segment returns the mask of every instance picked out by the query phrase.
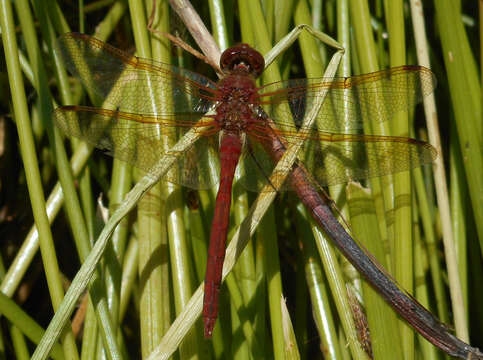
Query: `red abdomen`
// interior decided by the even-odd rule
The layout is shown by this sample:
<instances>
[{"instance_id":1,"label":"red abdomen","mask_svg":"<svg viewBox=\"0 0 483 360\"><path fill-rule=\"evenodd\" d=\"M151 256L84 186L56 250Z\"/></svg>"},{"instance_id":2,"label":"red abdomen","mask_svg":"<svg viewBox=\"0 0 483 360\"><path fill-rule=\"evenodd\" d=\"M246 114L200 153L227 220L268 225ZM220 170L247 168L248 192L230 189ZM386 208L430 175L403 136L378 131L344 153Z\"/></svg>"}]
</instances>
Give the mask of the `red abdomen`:
<instances>
[{"instance_id":1,"label":"red abdomen","mask_svg":"<svg viewBox=\"0 0 483 360\"><path fill-rule=\"evenodd\" d=\"M215 206L215 210L212 223L205 281L203 308L204 330L204 336L207 338L211 337L218 313L218 300L225 252L226 240L229 222L232 184L235 170L241 153L242 144L238 133L225 132L222 137L220 148L220 161L221 165L220 174L220 183Z\"/></svg>"}]
</instances>

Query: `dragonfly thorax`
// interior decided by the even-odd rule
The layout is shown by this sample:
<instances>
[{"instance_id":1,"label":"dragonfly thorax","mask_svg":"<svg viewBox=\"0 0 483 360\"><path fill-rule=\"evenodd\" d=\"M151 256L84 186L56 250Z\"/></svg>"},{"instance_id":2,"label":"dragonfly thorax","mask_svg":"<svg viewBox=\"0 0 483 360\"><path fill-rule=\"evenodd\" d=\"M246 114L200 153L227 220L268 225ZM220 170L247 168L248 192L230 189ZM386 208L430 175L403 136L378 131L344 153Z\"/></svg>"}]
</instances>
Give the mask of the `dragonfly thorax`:
<instances>
[{"instance_id":1,"label":"dragonfly thorax","mask_svg":"<svg viewBox=\"0 0 483 360\"><path fill-rule=\"evenodd\" d=\"M239 132L246 130L253 118L253 105L257 103L256 90L255 84L253 78L249 76L239 75L229 75L219 81L219 89L221 93L220 101L216 110L216 120L221 128L225 130Z\"/></svg>"}]
</instances>

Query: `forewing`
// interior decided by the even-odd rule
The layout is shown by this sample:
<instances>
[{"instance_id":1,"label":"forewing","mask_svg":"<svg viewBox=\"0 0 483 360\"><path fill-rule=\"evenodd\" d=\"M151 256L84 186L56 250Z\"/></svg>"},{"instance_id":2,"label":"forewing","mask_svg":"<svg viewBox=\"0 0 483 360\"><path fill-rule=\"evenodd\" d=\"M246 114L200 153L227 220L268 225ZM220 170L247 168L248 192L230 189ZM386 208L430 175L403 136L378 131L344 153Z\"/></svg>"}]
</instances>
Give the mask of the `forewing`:
<instances>
[{"instance_id":1,"label":"forewing","mask_svg":"<svg viewBox=\"0 0 483 360\"><path fill-rule=\"evenodd\" d=\"M130 55L99 40L83 34L75 33L68 33L58 39L56 50L61 56L70 72L81 80L88 89L114 108L122 111L146 114L168 115L175 111L179 114L186 112L206 113L213 104L217 95L217 88L214 82L198 74L166 64Z\"/></svg>"},{"instance_id":2,"label":"forewing","mask_svg":"<svg viewBox=\"0 0 483 360\"><path fill-rule=\"evenodd\" d=\"M433 91L436 84L435 76L429 69L418 66L402 66L367 74L345 78L316 78L288 80L267 85L260 88L258 92L260 96L259 100L268 114L282 130L291 125L300 126L306 113L315 106L315 101L324 89L328 92L314 123L318 130L335 132L354 133L363 128L364 120L371 119L378 121L383 121L391 119L395 113L412 108L417 103L425 96Z\"/></svg>"},{"instance_id":3,"label":"forewing","mask_svg":"<svg viewBox=\"0 0 483 360\"><path fill-rule=\"evenodd\" d=\"M129 163L155 177L161 165L160 160L166 155L176 155L176 160L165 177L167 181L197 189L207 189L215 185L218 181L215 163L210 162L217 152L217 141L216 136L203 136L186 150L178 153L166 149L166 139L164 133L169 132L177 139L190 129L189 125L185 127L174 126L179 123L168 117L152 116L145 116L117 111L82 106L67 106L56 109L54 113L54 120L56 124L64 133L78 138L104 151L115 158ZM198 122L193 121L192 125L201 129Z\"/></svg>"}]
</instances>

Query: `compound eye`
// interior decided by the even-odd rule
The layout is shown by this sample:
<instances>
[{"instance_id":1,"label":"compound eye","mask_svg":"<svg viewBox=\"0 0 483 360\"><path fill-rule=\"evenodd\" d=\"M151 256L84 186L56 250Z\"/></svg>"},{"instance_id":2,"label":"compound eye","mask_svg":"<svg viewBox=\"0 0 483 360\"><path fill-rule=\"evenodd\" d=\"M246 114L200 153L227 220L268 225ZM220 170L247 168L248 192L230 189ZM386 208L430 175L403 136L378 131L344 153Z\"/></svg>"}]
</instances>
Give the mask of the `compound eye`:
<instances>
[{"instance_id":1,"label":"compound eye","mask_svg":"<svg viewBox=\"0 0 483 360\"><path fill-rule=\"evenodd\" d=\"M264 58L260 53L246 44L242 44L229 48L222 53L220 60L220 68L225 72L241 72L250 74L256 78L261 74L264 68Z\"/></svg>"}]
</instances>

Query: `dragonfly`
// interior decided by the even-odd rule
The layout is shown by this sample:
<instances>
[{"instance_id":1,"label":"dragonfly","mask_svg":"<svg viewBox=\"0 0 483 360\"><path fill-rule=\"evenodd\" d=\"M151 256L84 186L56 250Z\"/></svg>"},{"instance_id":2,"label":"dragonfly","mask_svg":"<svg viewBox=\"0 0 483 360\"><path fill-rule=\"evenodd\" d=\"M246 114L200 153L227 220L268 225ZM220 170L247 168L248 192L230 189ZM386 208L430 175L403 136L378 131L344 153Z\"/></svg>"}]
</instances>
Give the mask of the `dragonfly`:
<instances>
[{"instance_id":1,"label":"dragonfly","mask_svg":"<svg viewBox=\"0 0 483 360\"><path fill-rule=\"evenodd\" d=\"M435 88L435 76L430 70L419 66L400 66L368 74L342 78L313 78L295 79L257 86L256 81L264 69L264 57L245 43L224 50L220 59L221 79L217 82L185 69L128 54L86 34L69 33L59 37L56 49L72 74L80 79L88 90L104 101L104 108L73 105L58 107L53 114L55 124L67 134L81 139L120 160L125 161L154 177L164 155L176 156L176 160L163 180L195 189L208 189L219 185L211 229L204 289L203 316L205 337L211 337L218 313L218 301L229 221L232 184L235 175L248 190L259 191L269 180L275 165L287 147L303 142L289 180L279 190L296 190L306 207L318 207L307 187L306 174L319 187L364 180L403 171L432 162L437 155L436 150L428 143L410 138L362 134L365 119L371 118L381 122L392 118L396 112L408 110ZM192 129L201 133L199 139L183 151L175 152L165 146L164 137L168 134L179 138ZM322 89L328 93L316 116L314 127L306 128L303 124L304 117L315 104ZM353 262L359 256L352 255Z\"/></svg>"}]
</instances>

